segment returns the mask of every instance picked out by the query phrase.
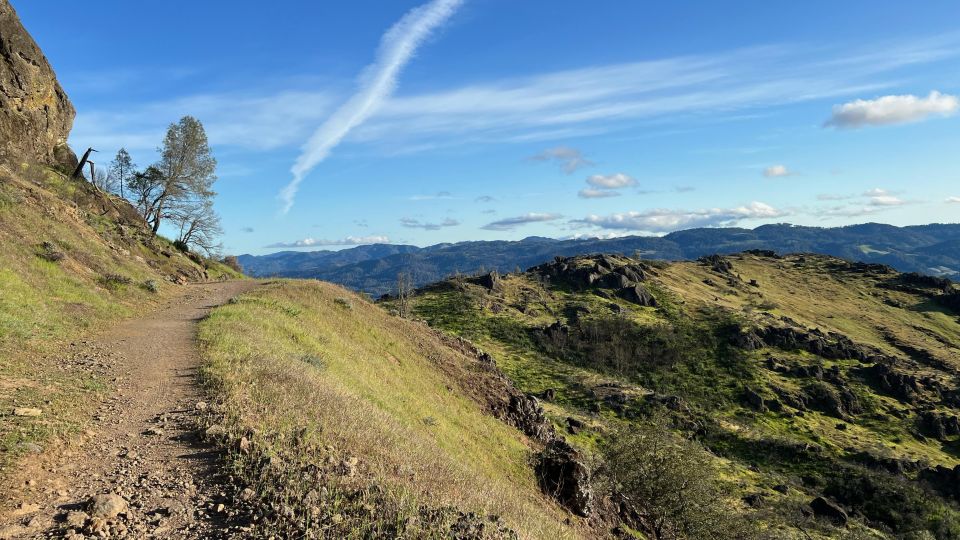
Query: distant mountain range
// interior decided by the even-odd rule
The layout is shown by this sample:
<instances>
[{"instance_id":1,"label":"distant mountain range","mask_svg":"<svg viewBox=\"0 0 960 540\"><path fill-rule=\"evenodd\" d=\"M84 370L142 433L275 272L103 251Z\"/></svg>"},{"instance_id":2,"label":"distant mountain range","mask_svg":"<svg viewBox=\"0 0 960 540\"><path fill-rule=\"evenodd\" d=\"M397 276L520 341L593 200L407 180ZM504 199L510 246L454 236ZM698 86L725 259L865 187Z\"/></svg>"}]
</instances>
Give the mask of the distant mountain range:
<instances>
[{"instance_id":1,"label":"distant mountain range","mask_svg":"<svg viewBox=\"0 0 960 540\"><path fill-rule=\"evenodd\" d=\"M694 259L707 254L739 252L750 249L768 249L783 253L821 253L851 260L887 264L903 272L917 272L954 278L960 277L960 224L934 224L902 227L873 223L834 228L807 227L787 224L764 225L754 229L736 228L701 228L674 232L662 237L634 236L610 239L578 239L562 240L540 237L530 237L517 241L474 241L439 244L422 248L409 245L375 244L337 251L281 252L263 256L241 255L239 259L246 272L254 277L278 277L315 278L336 283L377 296L395 290L398 273L409 273L417 287L431 283L457 273L471 274L482 270L506 272L539 264L555 257L595 253L639 254L642 258L672 260Z\"/></svg>"}]
</instances>

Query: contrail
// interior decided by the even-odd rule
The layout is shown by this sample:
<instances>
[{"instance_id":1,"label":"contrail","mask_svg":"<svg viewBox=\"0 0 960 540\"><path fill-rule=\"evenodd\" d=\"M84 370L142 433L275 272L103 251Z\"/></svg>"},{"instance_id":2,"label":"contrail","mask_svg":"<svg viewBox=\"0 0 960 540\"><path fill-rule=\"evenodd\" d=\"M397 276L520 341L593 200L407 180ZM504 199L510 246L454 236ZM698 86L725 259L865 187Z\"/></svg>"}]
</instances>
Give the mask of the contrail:
<instances>
[{"instance_id":1,"label":"contrail","mask_svg":"<svg viewBox=\"0 0 960 540\"><path fill-rule=\"evenodd\" d=\"M434 0L408 12L382 36L375 63L365 68L361 76L358 91L323 123L305 144L300 155L291 170L293 177L291 181L278 195L283 204L283 214L287 213L293 205L298 188L305 176L317 165L322 162L352 129L361 124L379 109L382 104L394 92L399 74L431 32L448 20L464 0Z\"/></svg>"}]
</instances>

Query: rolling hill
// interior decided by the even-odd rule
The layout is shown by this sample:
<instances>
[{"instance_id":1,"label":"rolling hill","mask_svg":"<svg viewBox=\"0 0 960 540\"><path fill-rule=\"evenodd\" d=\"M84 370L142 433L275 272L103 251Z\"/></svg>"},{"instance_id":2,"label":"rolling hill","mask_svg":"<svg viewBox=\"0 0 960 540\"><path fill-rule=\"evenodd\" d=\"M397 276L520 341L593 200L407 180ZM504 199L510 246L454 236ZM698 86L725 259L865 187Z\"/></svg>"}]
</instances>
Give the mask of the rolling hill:
<instances>
[{"instance_id":1,"label":"rolling hill","mask_svg":"<svg viewBox=\"0 0 960 540\"><path fill-rule=\"evenodd\" d=\"M751 249L768 249L783 253L819 253L856 261L887 264L901 271L956 277L960 271L960 224L937 224L901 227L872 223L835 228L804 227L786 224L766 225L752 229L730 228L704 228L674 232L662 237L629 237L610 239L559 240L533 236L519 241L481 241L440 244L423 248L413 246L371 245L337 251L293 252L289 251L262 256L242 255L239 260L249 274L262 277L273 276L323 279L377 296L395 290L398 273L410 274L418 287L459 273L471 274L484 270L507 272L545 262L554 257L594 253L641 254L644 258L668 260L694 259L712 253L734 253Z\"/></svg>"}]
</instances>

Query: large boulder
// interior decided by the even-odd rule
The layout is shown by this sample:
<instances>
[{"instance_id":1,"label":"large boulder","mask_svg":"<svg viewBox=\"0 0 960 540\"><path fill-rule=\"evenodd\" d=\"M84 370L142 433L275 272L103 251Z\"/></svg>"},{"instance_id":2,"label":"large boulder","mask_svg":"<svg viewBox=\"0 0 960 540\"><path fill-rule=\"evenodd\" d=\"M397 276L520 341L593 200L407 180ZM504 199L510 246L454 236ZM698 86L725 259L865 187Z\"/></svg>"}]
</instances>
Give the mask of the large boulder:
<instances>
[{"instance_id":1,"label":"large boulder","mask_svg":"<svg viewBox=\"0 0 960 540\"><path fill-rule=\"evenodd\" d=\"M580 456L579 452L562 439L555 439L549 443L541 454L536 467L536 472L542 489L575 514L586 517L591 514L593 499L590 472Z\"/></svg>"},{"instance_id":2,"label":"large boulder","mask_svg":"<svg viewBox=\"0 0 960 540\"><path fill-rule=\"evenodd\" d=\"M848 520L848 516L845 510L835 503L823 497L816 497L810 504L810 506L816 516L827 519L840 526L845 526Z\"/></svg>"},{"instance_id":3,"label":"large boulder","mask_svg":"<svg viewBox=\"0 0 960 540\"><path fill-rule=\"evenodd\" d=\"M17 164L26 161L34 161L49 164L59 164L67 168L76 158L67 146L66 142L74 120L75 110L58 81L48 61L36 43L21 23L9 0L0 0L0 161Z\"/></svg>"}]
</instances>

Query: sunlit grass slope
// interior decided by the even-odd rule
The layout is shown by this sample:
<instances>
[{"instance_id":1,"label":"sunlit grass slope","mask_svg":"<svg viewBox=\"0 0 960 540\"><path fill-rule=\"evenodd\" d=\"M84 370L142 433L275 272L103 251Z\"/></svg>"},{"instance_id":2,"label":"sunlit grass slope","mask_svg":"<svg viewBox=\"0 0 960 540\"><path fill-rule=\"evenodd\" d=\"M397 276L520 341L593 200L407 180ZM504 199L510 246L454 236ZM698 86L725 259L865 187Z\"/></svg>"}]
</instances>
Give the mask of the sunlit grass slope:
<instances>
[{"instance_id":1,"label":"sunlit grass slope","mask_svg":"<svg viewBox=\"0 0 960 540\"><path fill-rule=\"evenodd\" d=\"M0 351L0 466L51 437L77 430L93 402L92 395L107 387L90 372L74 371L60 362L66 355L62 345L92 330L155 305L177 288L166 279L181 270L196 274L202 269L159 237L152 248L144 244L145 226L132 221L136 212L119 199L98 192L85 181L70 179L55 171L43 167L26 165L16 168L0 167ZM9 415L15 407L43 409L40 417L20 417ZM224 266L214 263L208 271L211 276L237 276Z\"/></svg>"},{"instance_id":2,"label":"sunlit grass slope","mask_svg":"<svg viewBox=\"0 0 960 540\"><path fill-rule=\"evenodd\" d=\"M479 404L468 398L458 382L445 377L437 367L438 362L476 362L447 347L427 326L390 315L385 310L335 285L312 281L278 281L265 286L215 310L201 325L200 335L207 360L204 371L224 415L224 424L234 440L248 437L248 449L237 454L239 469L262 497L287 504L299 525L331 537L398 535L404 537L444 536L444 522L429 510L450 506L462 511L497 515L523 538L578 538L578 531L562 523L568 516L539 492L530 463L532 449L521 433L486 414ZM324 487L320 501L309 495Z\"/></svg>"}]
</instances>

